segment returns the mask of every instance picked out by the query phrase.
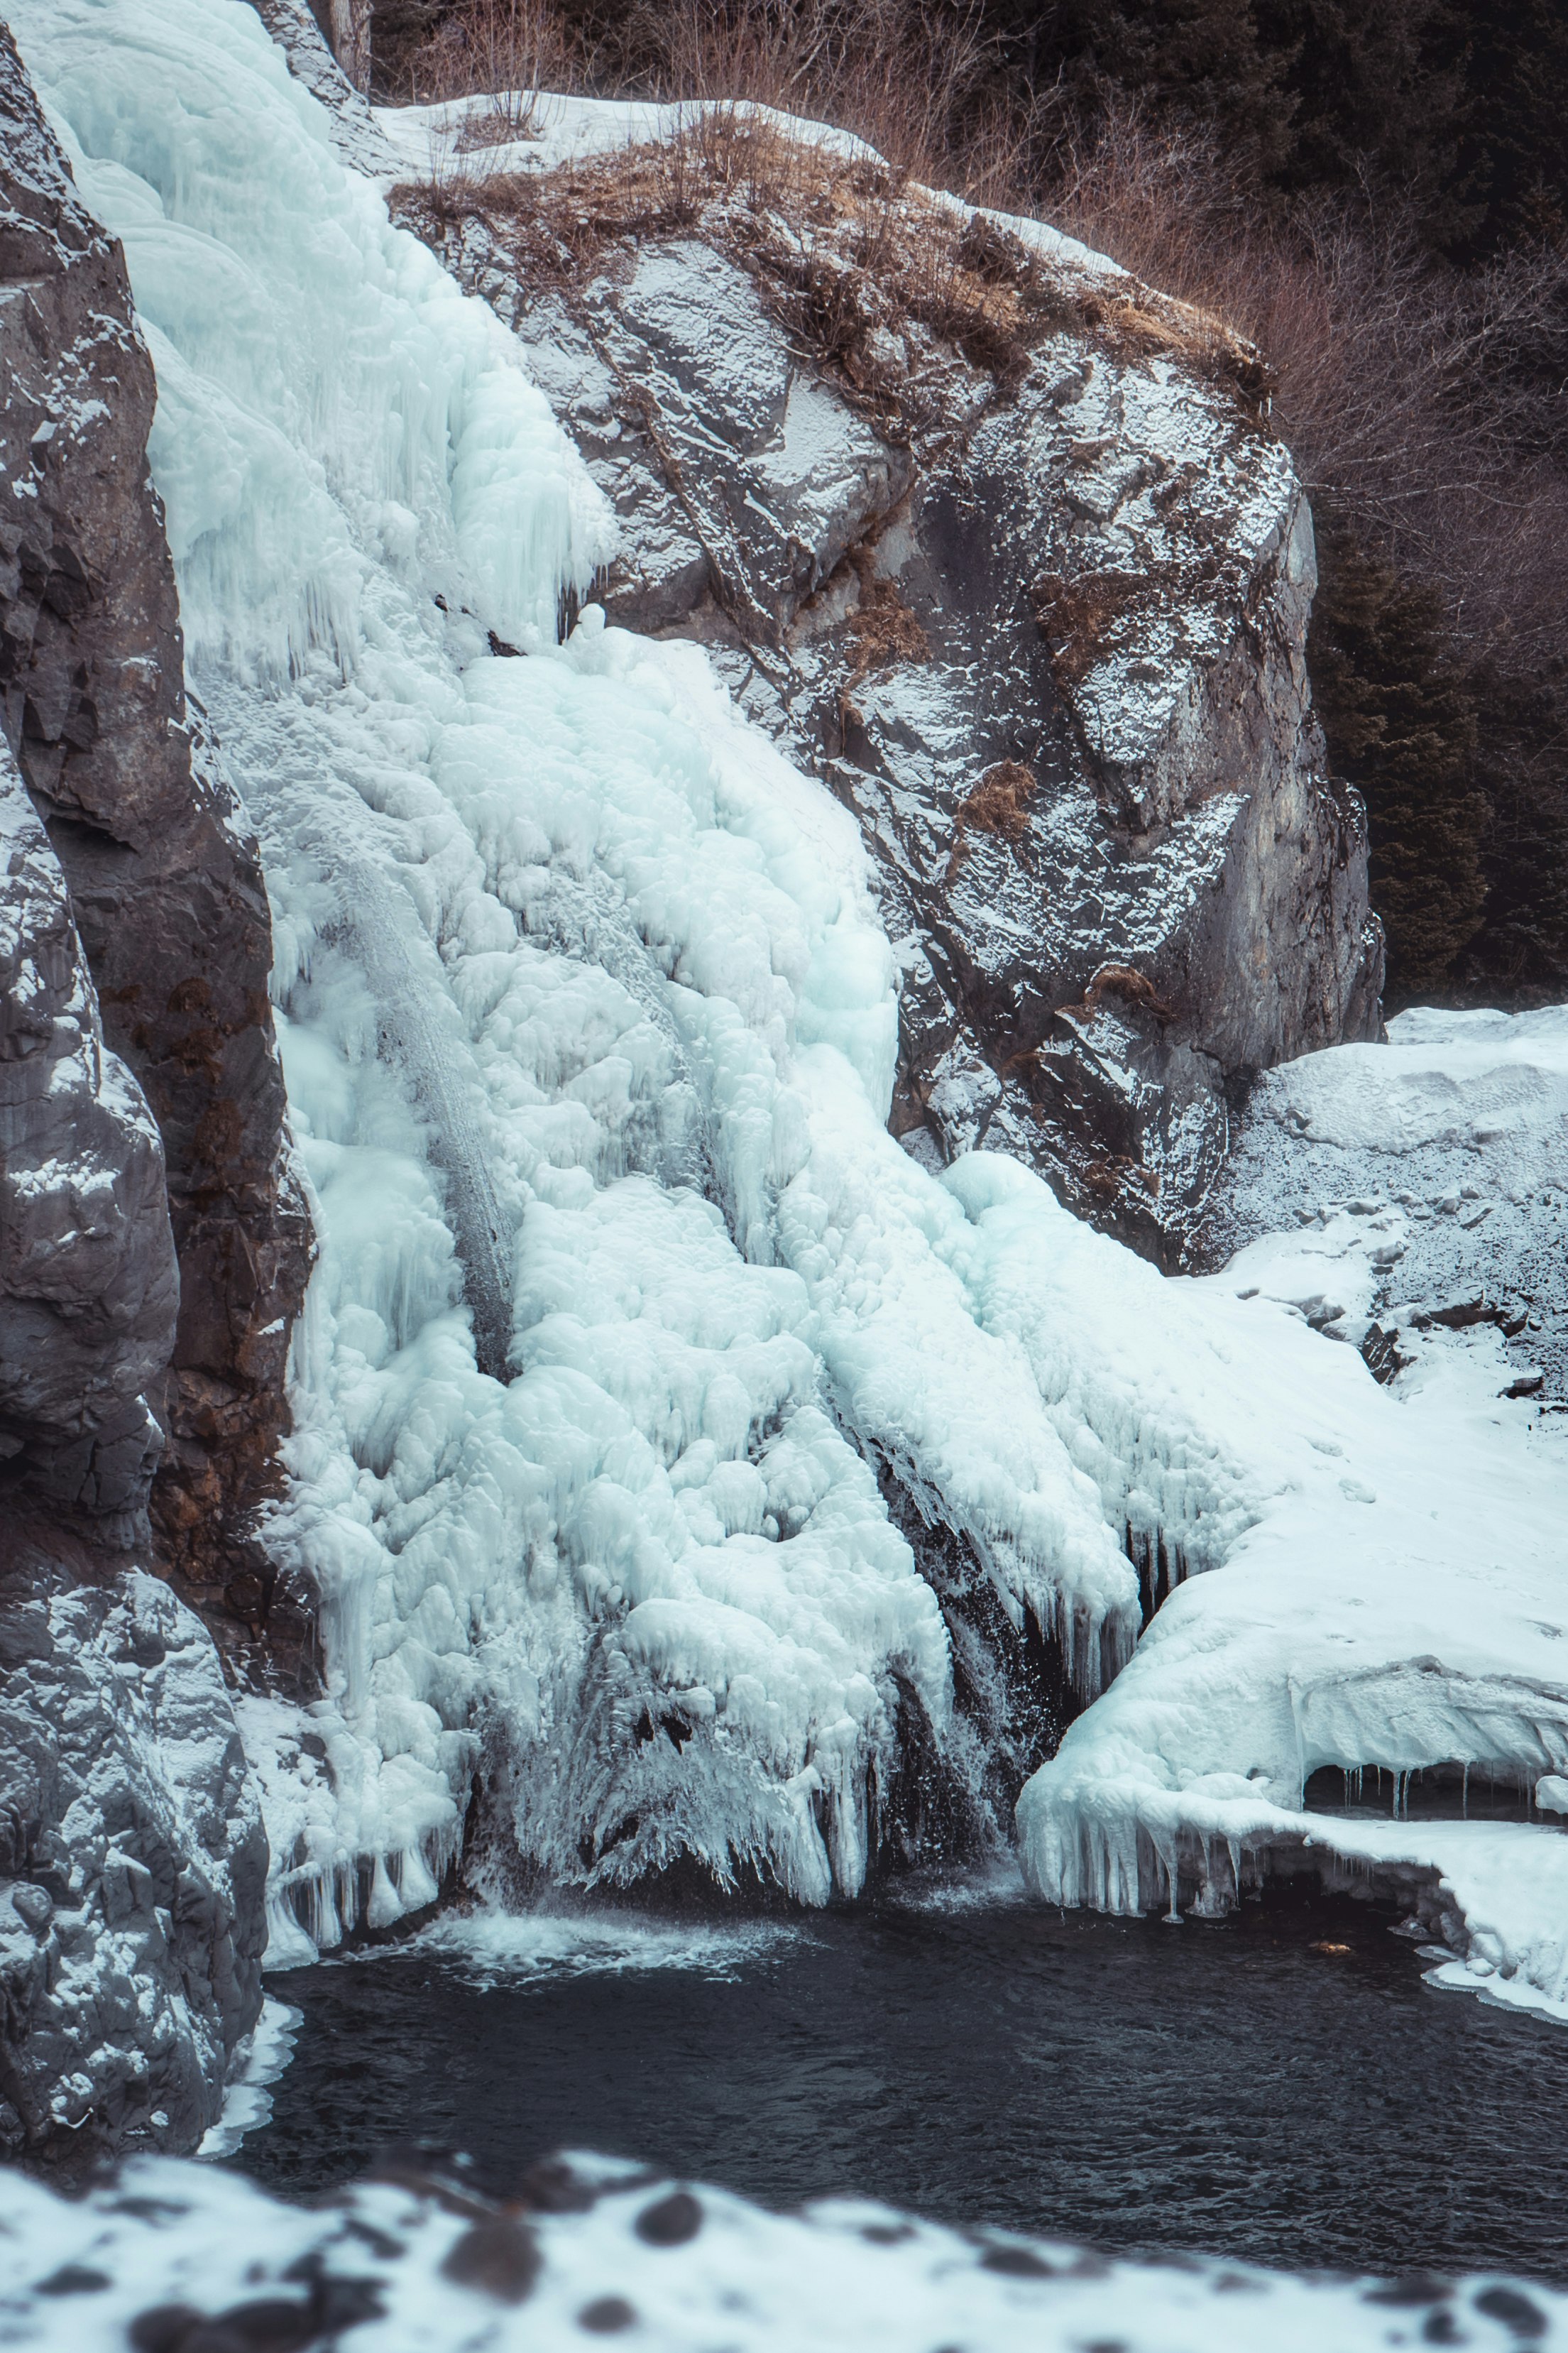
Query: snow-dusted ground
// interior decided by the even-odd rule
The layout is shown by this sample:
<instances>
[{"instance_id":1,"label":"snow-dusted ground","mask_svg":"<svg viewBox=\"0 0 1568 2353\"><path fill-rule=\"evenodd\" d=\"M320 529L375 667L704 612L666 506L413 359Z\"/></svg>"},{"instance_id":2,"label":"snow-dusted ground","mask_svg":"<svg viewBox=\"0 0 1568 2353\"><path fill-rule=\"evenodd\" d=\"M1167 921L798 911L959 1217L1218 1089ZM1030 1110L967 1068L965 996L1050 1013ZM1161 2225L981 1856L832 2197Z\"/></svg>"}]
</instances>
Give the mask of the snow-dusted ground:
<instances>
[{"instance_id":1,"label":"snow-dusted ground","mask_svg":"<svg viewBox=\"0 0 1568 2353\"><path fill-rule=\"evenodd\" d=\"M1554 1422L1517 1398L1494 1324L1439 1335L1390 1389L1323 1326L1355 1330L1456 1154L1471 1175L1439 1217L1471 1237L1506 1137L1531 1233L1533 1134L1556 1143L1555 1080L1519 1075L1519 1025L1405 1041L1317 1058L1268 1082L1342 1158L1347 1208L1200 1282L1173 1282L1078 1223L1016 1163L978 1154L933 1176L888 1138L897 981L852 822L737 716L697 649L607 631L592 605L561 648L555 617L609 551L609 518L505 332L387 214L241 0L16 0L13 25L93 205L122 237L161 382L153 459L178 568L191 670L265 840L290 1104L324 1248L296 1348L292 1488L270 1539L321 1587L331 1695L309 1710L247 1704L274 1850L276 1958L302 1957L361 1913L383 1926L434 1895L484 1742L522 1853L561 1878L626 1879L689 1849L723 1872L754 1859L808 1901L862 1884L871 1790L894 1766L899 1690L918 1697L952 1772L963 1772L944 1625L860 1450L973 1546L1007 1609L1058 1633L1090 1707L1019 1808L1026 1865L1046 1894L1074 1902L1222 1904L1258 1855L1319 1849L1447 1880L1453 1934L1520 1999L1559 1999L1568 1932L1568 1841L1541 1824L1382 1823L1301 1813L1313 1767L1468 1765L1533 1778L1568 1769L1559 1553L1568 1488ZM1140 1612L1129 1550L1184 1582L1130 1660ZM1423 1172L1396 1212L1382 1119L1409 1096L1397 1161ZM1290 1118L1256 1149L1259 1187L1294 1182ZM1468 1092L1470 1126L1427 1135L1417 1110ZM601 134L568 108L561 138Z\"/></svg>"},{"instance_id":2,"label":"snow-dusted ground","mask_svg":"<svg viewBox=\"0 0 1568 2353\"><path fill-rule=\"evenodd\" d=\"M1111 2261L1067 2244L921 2225L870 2201L826 2201L794 2217L769 2214L724 2191L679 2188L622 2164L582 2158L542 2171L535 2201L500 2209L453 2182L441 2192L387 2179L304 2207L276 2204L237 2177L163 2158L135 2161L113 2183L68 2202L17 2175L0 2175L0 2330L8 2345L77 2353L116 2353L143 2314L138 2344L341 2345L355 2353L547 2353L605 2334L672 2353L722 2347L729 2352L909 2353L960 2342L974 2353L1051 2353L1114 2343L1132 2353L1318 2353L1326 2342L1353 2353L1424 2342L1473 2347L1479 2353L1568 2344L1568 2295L1494 2277L1394 2285L1341 2277L1290 2278L1237 2264Z\"/></svg>"},{"instance_id":3,"label":"snow-dusted ground","mask_svg":"<svg viewBox=\"0 0 1568 2353\"><path fill-rule=\"evenodd\" d=\"M727 116L775 126L792 140L811 142L851 159L882 162L868 142L834 126L748 102L620 100L558 93L521 91L458 99L429 105L377 108L373 111L395 167L395 174L421 184L433 180L479 179L490 174L543 173L636 146L673 139L694 128L709 107ZM1126 280L1127 272L1106 257L1041 221L990 210L988 215L1047 259L1100 280ZM935 201L963 214L972 209L941 192L930 191ZM522 132L520 137L500 136L510 125Z\"/></svg>"}]
</instances>

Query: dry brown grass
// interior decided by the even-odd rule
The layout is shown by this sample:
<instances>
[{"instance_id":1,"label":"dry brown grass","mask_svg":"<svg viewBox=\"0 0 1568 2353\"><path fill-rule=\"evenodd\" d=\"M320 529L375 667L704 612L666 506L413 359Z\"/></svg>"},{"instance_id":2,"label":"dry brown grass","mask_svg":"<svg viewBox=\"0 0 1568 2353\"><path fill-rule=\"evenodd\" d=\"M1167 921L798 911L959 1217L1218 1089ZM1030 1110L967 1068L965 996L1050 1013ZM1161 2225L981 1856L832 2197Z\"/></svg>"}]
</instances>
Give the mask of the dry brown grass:
<instances>
[{"instance_id":1,"label":"dry brown grass","mask_svg":"<svg viewBox=\"0 0 1568 2353\"><path fill-rule=\"evenodd\" d=\"M1150 291L1048 260L983 215L967 216L874 157L847 154L800 136L752 108L706 105L672 139L598 154L548 174L489 174L459 153L427 184L395 192L404 213L426 232L451 233L468 217L482 218L508 252L521 290L563 290L652 239L696 230L750 273L765 305L802 352L836 375L847 397L897 438L946 427L941 374L944 353L991 377L998 400L1015 397L1039 344L1064 330L1131 359L1163 353L1229 386L1250 418L1259 414L1258 355L1205 314ZM480 119L480 137L492 136L493 114Z\"/></svg>"},{"instance_id":2,"label":"dry brown grass","mask_svg":"<svg viewBox=\"0 0 1568 2353\"><path fill-rule=\"evenodd\" d=\"M1005 760L990 766L956 812L961 828L980 830L1015 843L1024 839L1038 782L1031 769L1016 760Z\"/></svg>"},{"instance_id":3,"label":"dry brown grass","mask_svg":"<svg viewBox=\"0 0 1568 2353\"><path fill-rule=\"evenodd\" d=\"M1042 574L1031 583L1028 594L1032 611L1050 655L1054 672L1059 683L1069 686L1080 683L1106 650L1115 624L1146 600L1152 586L1147 573L1107 571L1069 579L1057 573Z\"/></svg>"},{"instance_id":4,"label":"dry brown grass","mask_svg":"<svg viewBox=\"0 0 1568 2353\"><path fill-rule=\"evenodd\" d=\"M1106 995L1118 997L1125 1003L1149 1012L1163 1025L1175 1018L1173 1008L1161 998L1152 980L1135 968L1121 963L1108 962L1099 967L1085 992L1084 1006L1092 1011Z\"/></svg>"},{"instance_id":5,"label":"dry brown grass","mask_svg":"<svg viewBox=\"0 0 1568 2353\"><path fill-rule=\"evenodd\" d=\"M1016 849L1026 836L1034 801L1038 788L1035 773L1023 763L1012 759L997 762L984 771L976 786L960 804L955 813L953 842L944 880L949 885L956 878L967 851L969 836L973 832L985 833Z\"/></svg>"},{"instance_id":6,"label":"dry brown grass","mask_svg":"<svg viewBox=\"0 0 1568 2353\"><path fill-rule=\"evenodd\" d=\"M906 663L920 664L930 660L931 649L926 633L916 614L902 601L895 582L862 579L861 603L847 619L847 636L850 650L849 686L875 672Z\"/></svg>"}]
</instances>

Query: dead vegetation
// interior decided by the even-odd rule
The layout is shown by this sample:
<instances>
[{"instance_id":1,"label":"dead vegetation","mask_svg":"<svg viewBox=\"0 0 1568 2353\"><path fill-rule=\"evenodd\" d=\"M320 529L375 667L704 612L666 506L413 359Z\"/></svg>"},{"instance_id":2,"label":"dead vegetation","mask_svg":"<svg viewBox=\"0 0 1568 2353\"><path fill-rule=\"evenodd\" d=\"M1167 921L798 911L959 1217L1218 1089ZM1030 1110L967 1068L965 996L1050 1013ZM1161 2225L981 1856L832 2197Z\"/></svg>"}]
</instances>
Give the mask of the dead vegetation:
<instances>
[{"instance_id":1,"label":"dead vegetation","mask_svg":"<svg viewBox=\"0 0 1568 2353\"><path fill-rule=\"evenodd\" d=\"M851 655L847 686L852 687L871 673L904 663L922 663L930 659L931 647L918 617L902 600L895 582L874 580L862 575L860 605L849 616L846 630Z\"/></svg>"},{"instance_id":2,"label":"dead vegetation","mask_svg":"<svg viewBox=\"0 0 1568 2353\"><path fill-rule=\"evenodd\" d=\"M1115 624L1144 603L1152 586L1146 573L1103 571L1069 579L1058 573L1041 574L1031 583L1028 593L1031 609L1050 654L1053 671L1059 684L1069 687L1080 683L1107 651Z\"/></svg>"},{"instance_id":3,"label":"dead vegetation","mask_svg":"<svg viewBox=\"0 0 1568 2353\"><path fill-rule=\"evenodd\" d=\"M972 792L961 802L955 813L953 842L944 880L949 885L956 878L967 851L969 836L973 832L983 832L1016 849L1026 836L1038 780L1026 764L1008 758L987 768Z\"/></svg>"},{"instance_id":4,"label":"dead vegetation","mask_svg":"<svg viewBox=\"0 0 1568 2353\"><path fill-rule=\"evenodd\" d=\"M487 173L468 159L508 133L506 111L488 110L430 181L396 189L394 201L421 233L456 242L468 220L480 220L505 252L524 294L574 290L658 239L696 233L742 268L800 352L836 376L847 398L897 439L949 427L952 357L989 380L995 401L1014 398L1042 343L1063 332L1131 360L1165 354L1232 391L1253 419L1267 408L1267 383L1256 353L1207 314L1136 284L1047 258L984 215L971 215L875 156L795 135L764 112L726 104L700 107L671 138L596 155L548 173Z\"/></svg>"},{"instance_id":5,"label":"dead vegetation","mask_svg":"<svg viewBox=\"0 0 1568 2353\"><path fill-rule=\"evenodd\" d=\"M1268 360L1276 422L1314 500L1355 521L1359 532L1439 588L1456 640L1477 654L1506 649L1510 660L1554 661L1568 632L1568 576L1559 553L1568 531L1568 482L1561 465L1563 369L1568 367L1568 252L1523 249L1468 276L1435 269L1398 208L1301 211L1288 224L1252 205L1211 141L1194 133L1158 132L1133 110L1109 111L1092 140L1064 134L1055 144L1049 216L1059 226L1193 305L1222 316ZM1552 340L1561 364L1550 375L1510 359Z\"/></svg>"},{"instance_id":6,"label":"dead vegetation","mask_svg":"<svg viewBox=\"0 0 1568 2353\"><path fill-rule=\"evenodd\" d=\"M1144 974L1123 963L1109 962L1099 966L1085 993L1082 1008L1092 1013L1107 995L1118 997L1128 1005L1150 1013L1163 1026L1175 1018L1173 1008L1161 998L1155 986Z\"/></svg>"}]
</instances>

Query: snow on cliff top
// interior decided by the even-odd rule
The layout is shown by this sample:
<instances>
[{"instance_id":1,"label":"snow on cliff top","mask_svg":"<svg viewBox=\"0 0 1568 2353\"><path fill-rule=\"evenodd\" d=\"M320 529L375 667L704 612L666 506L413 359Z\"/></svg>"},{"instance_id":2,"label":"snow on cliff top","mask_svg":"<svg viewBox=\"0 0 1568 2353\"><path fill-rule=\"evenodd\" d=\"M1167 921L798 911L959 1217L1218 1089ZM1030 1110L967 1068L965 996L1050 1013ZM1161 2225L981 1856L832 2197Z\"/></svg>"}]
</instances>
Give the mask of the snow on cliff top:
<instances>
[{"instance_id":1,"label":"snow on cliff top","mask_svg":"<svg viewBox=\"0 0 1568 2353\"><path fill-rule=\"evenodd\" d=\"M915 2353L961 2342L972 2353L1072 2353L1109 2344L1139 2353L1371 2353L1424 2339L1492 2353L1568 2343L1568 2295L1492 2277L1404 2286L1338 2277L1292 2278L1236 2264L1116 2261L1057 2242L936 2228L868 2201L826 2201L793 2217L770 2214L724 2191L680 2188L620 2163L582 2157L537 2168L522 2203L499 2208L458 2179L384 2179L304 2206L275 2203L238 2177L169 2159L140 2159L80 2200L66 2200L16 2174L0 2177L0 2330L7 2344L49 2353L117 2353L128 2339L147 2347L338 2344L355 2353L550 2353L607 2336L668 2352Z\"/></svg>"},{"instance_id":2,"label":"snow on cliff top","mask_svg":"<svg viewBox=\"0 0 1568 2353\"><path fill-rule=\"evenodd\" d=\"M401 176L445 180L493 174L542 173L636 146L665 142L689 130L706 111L765 122L787 138L847 157L879 163L882 160L864 140L833 126L750 102L655 102L530 92L467 97L428 105L374 108L374 111ZM987 216L1013 233L1044 258L1100 280L1126 280L1121 265L1046 223L986 208ZM526 136L468 145L464 132L499 115L526 123ZM960 199L932 191L938 201L965 214L972 209Z\"/></svg>"}]
</instances>

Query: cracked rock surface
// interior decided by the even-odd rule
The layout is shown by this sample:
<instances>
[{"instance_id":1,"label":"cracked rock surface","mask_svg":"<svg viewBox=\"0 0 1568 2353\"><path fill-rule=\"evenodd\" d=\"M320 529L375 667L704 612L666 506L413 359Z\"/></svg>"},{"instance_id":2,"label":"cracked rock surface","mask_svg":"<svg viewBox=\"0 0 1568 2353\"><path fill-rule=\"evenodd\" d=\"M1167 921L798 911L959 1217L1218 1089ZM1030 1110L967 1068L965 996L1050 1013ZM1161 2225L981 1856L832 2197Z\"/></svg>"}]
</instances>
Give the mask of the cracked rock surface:
<instances>
[{"instance_id":1,"label":"cracked rock surface","mask_svg":"<svg viewBox=\"0 0 1568 2353\"><path fill-rule=\"evenodd\" d=\"M95 1521L110 1537L144 1533L147 1495L163 1442L145 1395L159 1380L174 1344L179 1283L165 1198L163 1143L141 1091L125 1064L107 1050L62 871L5 747L0 743L0 1479Z\"/></svg>"}]
</instances>

